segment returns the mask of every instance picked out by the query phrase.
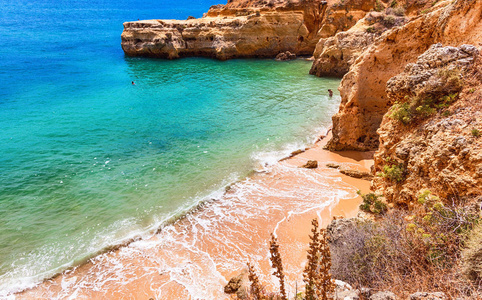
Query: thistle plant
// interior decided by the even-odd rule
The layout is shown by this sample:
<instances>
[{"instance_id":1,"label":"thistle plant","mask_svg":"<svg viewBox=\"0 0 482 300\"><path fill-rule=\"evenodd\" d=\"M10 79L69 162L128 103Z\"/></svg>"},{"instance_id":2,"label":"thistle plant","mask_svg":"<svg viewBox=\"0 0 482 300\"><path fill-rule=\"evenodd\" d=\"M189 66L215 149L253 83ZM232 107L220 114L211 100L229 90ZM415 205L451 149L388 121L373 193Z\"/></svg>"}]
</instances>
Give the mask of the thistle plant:
<instances>
[{"instance_id":1,"label":"thistle plant","mask_svg":"<svg viewBox=\"0 0 482 300\"><path fill-rule=\"evenodd\" d=\"M325 229L318 230L319 225L317 220L315 218L312 222L313 227L312 231L313 235L310 235L310 240L309 248L307 251L307 256L308 262L304 271L304 276L306 300L311 300L318 299L327 300L329 295L334 293L335 285L331 277L330 271L331 265L331 255L329 247L327 234Z\"/></svg>"},{"instance_id":2,"label":"thistle plant","mask_svg":"<svg viewBox=\"0 0 482 300\"><path fill-rule=\"evenodd\" d=\"M307 251L307 256L308 262L305 268L303 275L305 284L305 288L306 300L315 300L315 292L316 276L318 264L318 255L319 241L318 222L315 218L312 222L313 227L312 231L313 235L309 235L310 239L309 248Z\"/></svg>"},{"instance_id":3,"label":"thistle plant","mask_svg":"<svg viewBox=\"0 0 482 300\"><path fill-rule=\"evenodd\" d=\"M262 287L259 281L259 279L253 266L248 262L247 264L248 268L248 279L250 280L251 284L251 294L254 295L255 299L257 300L261 300L262 298Z\"/></svg>"},{"instance_id":4,"label":"thistle plant","mask_svg":"<svg viewBox=\"0 0 482 300\"><path fill-rule=\"evenodd\" d=\"M282 262L281 257L279 251L279 245L277 241L277 238L272 234L271 233L270 250L270 258L272 265L272 266L275 270L273 274L274 275L279 278L281 299L283 300L287 300L287 296L285 288L284 276Z\"/></svg>"}]
</instances>

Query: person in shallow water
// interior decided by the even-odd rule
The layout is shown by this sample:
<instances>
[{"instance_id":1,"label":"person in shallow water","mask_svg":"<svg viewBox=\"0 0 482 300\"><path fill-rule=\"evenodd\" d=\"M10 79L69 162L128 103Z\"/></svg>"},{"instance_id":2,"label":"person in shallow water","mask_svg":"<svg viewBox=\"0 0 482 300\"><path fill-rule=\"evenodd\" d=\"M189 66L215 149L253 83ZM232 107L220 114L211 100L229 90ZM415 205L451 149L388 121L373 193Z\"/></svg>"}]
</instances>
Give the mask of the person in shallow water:
<instances>
[{"instance_id":1,"label":"person in shallow water","mask_svg":"<svg viewBox=\"0 0 482 300\"><path fill-rule=\"evenodd\" d=\"M135 82L134 81L130 82L133 84L131 85L135 85Z\"/></svg>"},{"instance_id":2,"label":"person in shallow water","mask_svg":"<svg viewBox=\"0 0 482 300\"><path fill-rule=\"evenodd\" d=\"M328 89L329 97L332 97L333 95L333 91L330 89Z\"/></svg>"}]
</instances>

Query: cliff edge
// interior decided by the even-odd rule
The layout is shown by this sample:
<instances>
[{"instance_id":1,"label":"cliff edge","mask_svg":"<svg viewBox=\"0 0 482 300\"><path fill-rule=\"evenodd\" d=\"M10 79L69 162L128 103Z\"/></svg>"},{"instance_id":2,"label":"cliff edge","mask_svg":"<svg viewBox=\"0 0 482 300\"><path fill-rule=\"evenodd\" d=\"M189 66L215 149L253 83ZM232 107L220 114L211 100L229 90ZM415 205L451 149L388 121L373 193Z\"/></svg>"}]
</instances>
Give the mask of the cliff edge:
<instances>
[{"instance_id":1,"label":"cliff edge","mask_svg":"<svg viewBox=\"0 0 482 300\"><path fill-rule=\"evenodd\" d=\"M355 63L344 77L339 88L342 98L339 111L333 118L333 137L326 147L331 150L376 150L379 145L379 136L377 132L383 117L392 105L388 98L385 90L387 82L390 78L402 72L405 65L413 62L434 43L442 43L443 45L458 46L462 44L472 44L478 46L482 40L482 2L477 0L457 0L437 3L432 11L418 16L403 26L385 32L367 49L356 59Z\"/></svg>"}]
</instances>

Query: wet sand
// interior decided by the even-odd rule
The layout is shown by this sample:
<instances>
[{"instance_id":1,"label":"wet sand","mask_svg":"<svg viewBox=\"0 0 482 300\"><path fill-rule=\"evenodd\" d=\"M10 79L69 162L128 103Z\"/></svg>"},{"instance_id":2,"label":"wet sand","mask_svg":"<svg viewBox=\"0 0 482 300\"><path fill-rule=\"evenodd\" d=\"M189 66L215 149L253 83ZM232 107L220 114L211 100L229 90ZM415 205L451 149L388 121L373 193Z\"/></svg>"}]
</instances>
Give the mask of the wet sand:
<instances>
[{"instance_id":1,"label":"wet sand","mask_svg":"<svg viewBox=\"0 0 482 300\"><path fill-rule=\"evenodd\" d=\"M337 170L326 167L327 162L337 163L349 168L368 171L372 163L373 152L329 152L322 149L329 137L317 143L307 151L269 167L266 172L257 173L241 182L234 184L221 199L208 203L171 225L166 226L150 239L134 242L127 246L98 256L83 265L45 282L35 288L16 295L18 299L229 299L228 295L224 294L223 288L230 278L245 270L248 260L254 265L261 280L269 290L275 290L278 282L270 273L268 245L270 234L275 233L279 240L289 294L294 295L296 286L300 287L309 239L312 218L318 218L324 227L336 216L351 217L356 215L361 200L356 191L369 192L369 181L347 177ZM310 160L316 160L320 163L317 169L298 168Z\"/></svg>"}]
</instances>

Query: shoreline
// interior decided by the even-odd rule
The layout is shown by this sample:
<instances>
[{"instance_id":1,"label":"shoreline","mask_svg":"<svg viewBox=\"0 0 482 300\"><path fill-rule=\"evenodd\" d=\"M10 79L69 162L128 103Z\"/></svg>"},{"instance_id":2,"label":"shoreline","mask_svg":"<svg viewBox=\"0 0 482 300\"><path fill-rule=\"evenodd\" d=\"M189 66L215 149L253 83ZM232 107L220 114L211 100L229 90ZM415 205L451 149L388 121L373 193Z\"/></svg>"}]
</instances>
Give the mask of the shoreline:
<instances>
[{"instance_id":1,"label":"shoreline","mask_svg":"<svg viewBox=\"0 0 482 300\"><path fill-rule=\"evenodd\" d=\"M166 299L190 298L200 292L190 288L181 276L169 268L182 265L183 260L201 268L207 255L212 263L211 269L205 270L197 270L201 277L209 273L216 273L212 281L197 285L211 287L217 290L204 298L214 297L220 300L229 296L219 292L219 288L224 286L230 278L240 273L246 263L245 259L237 261L230 257L230 247L239 248L234 249L238 256L249 257L256 257L255 265L261 270L260 279L264 282L272 282L268 261L265 256L268 249L267 242L271 231L278 235L283 258L287 267L288 282L299 281L303 278L289 270L291 264L300 265L305 259L311 220L314 216L321 220L321 226L326 227L335 216L351 217L357 215L361 198L354 194L355 190L368 192L370 183L366 180L351 178L325 166L329 162L334 162L359 171L367 171L373 163L373 152L358 152L354 151L332 152L322 149L331 136L327 134L304 151L279 160L269 172L256 172L244 180L228 186L222 200L200 203L182 217L178 218L170 224L164 225L148 240L135 240L125 245L119 246L95 257L80 266L71 268L31 289L15 294L20 299L43 299L73 295L97 299L104 295L139 298L152 297ZM205 234L197 235L199 225L216 217L216 210L225 210L223 214L238 210L246 214L260 205L258 197L264 205L266 200L274 203L266 210L270 217L252 216L246 220L248 226L238 224L239 220L219 219L213 227L226 227L235 234L228 237L229 247L225 242L212 237L212 227ZM302 188L307 188L320 193L324 191L315 182L321 179L329 180L328 187L336 186L334 196L324 202L297 203L290 203L293 195L283 196L284 192L291 194ZM239 202L231 200L240 198L238 193L242 193L245 185L256 184L265 189L277 184L282 193L277 195L278 187L251 195ZM174 237L180 239L181 243L174 242L180 261L163 262L171 260L168 254L169 249L162 249L163 239L169 240ZM162 261L157 267L149 260L151 271L147 277L143 272L147 262L142 258L147 256ZM319 168L314 170L298 168L309 160L318 160ZM193 240L201 244L201 247L195 246L200 254L198 258L189 247ZM319 177L310 184L304 184L306 174ZM97 279L101 273L109 279L99 285ZM305 197L317 199L318 195L308 192ZM113 274L120 270L126 273L121 275L122 280ZM254 233L258 237L250 241L245 239ZM226 268L222 266L229 263L239 266ZM188 266L188 277L193 275L192 268ZM111 263L120 259L122 267ZM283 249L291 249L288 254L283 255ZM243 247L237 247L236 242L242 243ZM263 209L253 214L264 213ZM224 254L216 253L220 248ZM163 264L167 271L161 271ZM99 266L99 262L107 266ZM194 225L193 220L199 221ZM124 282L127 277L128 285Z\"/></svg>"}]
</instances>

